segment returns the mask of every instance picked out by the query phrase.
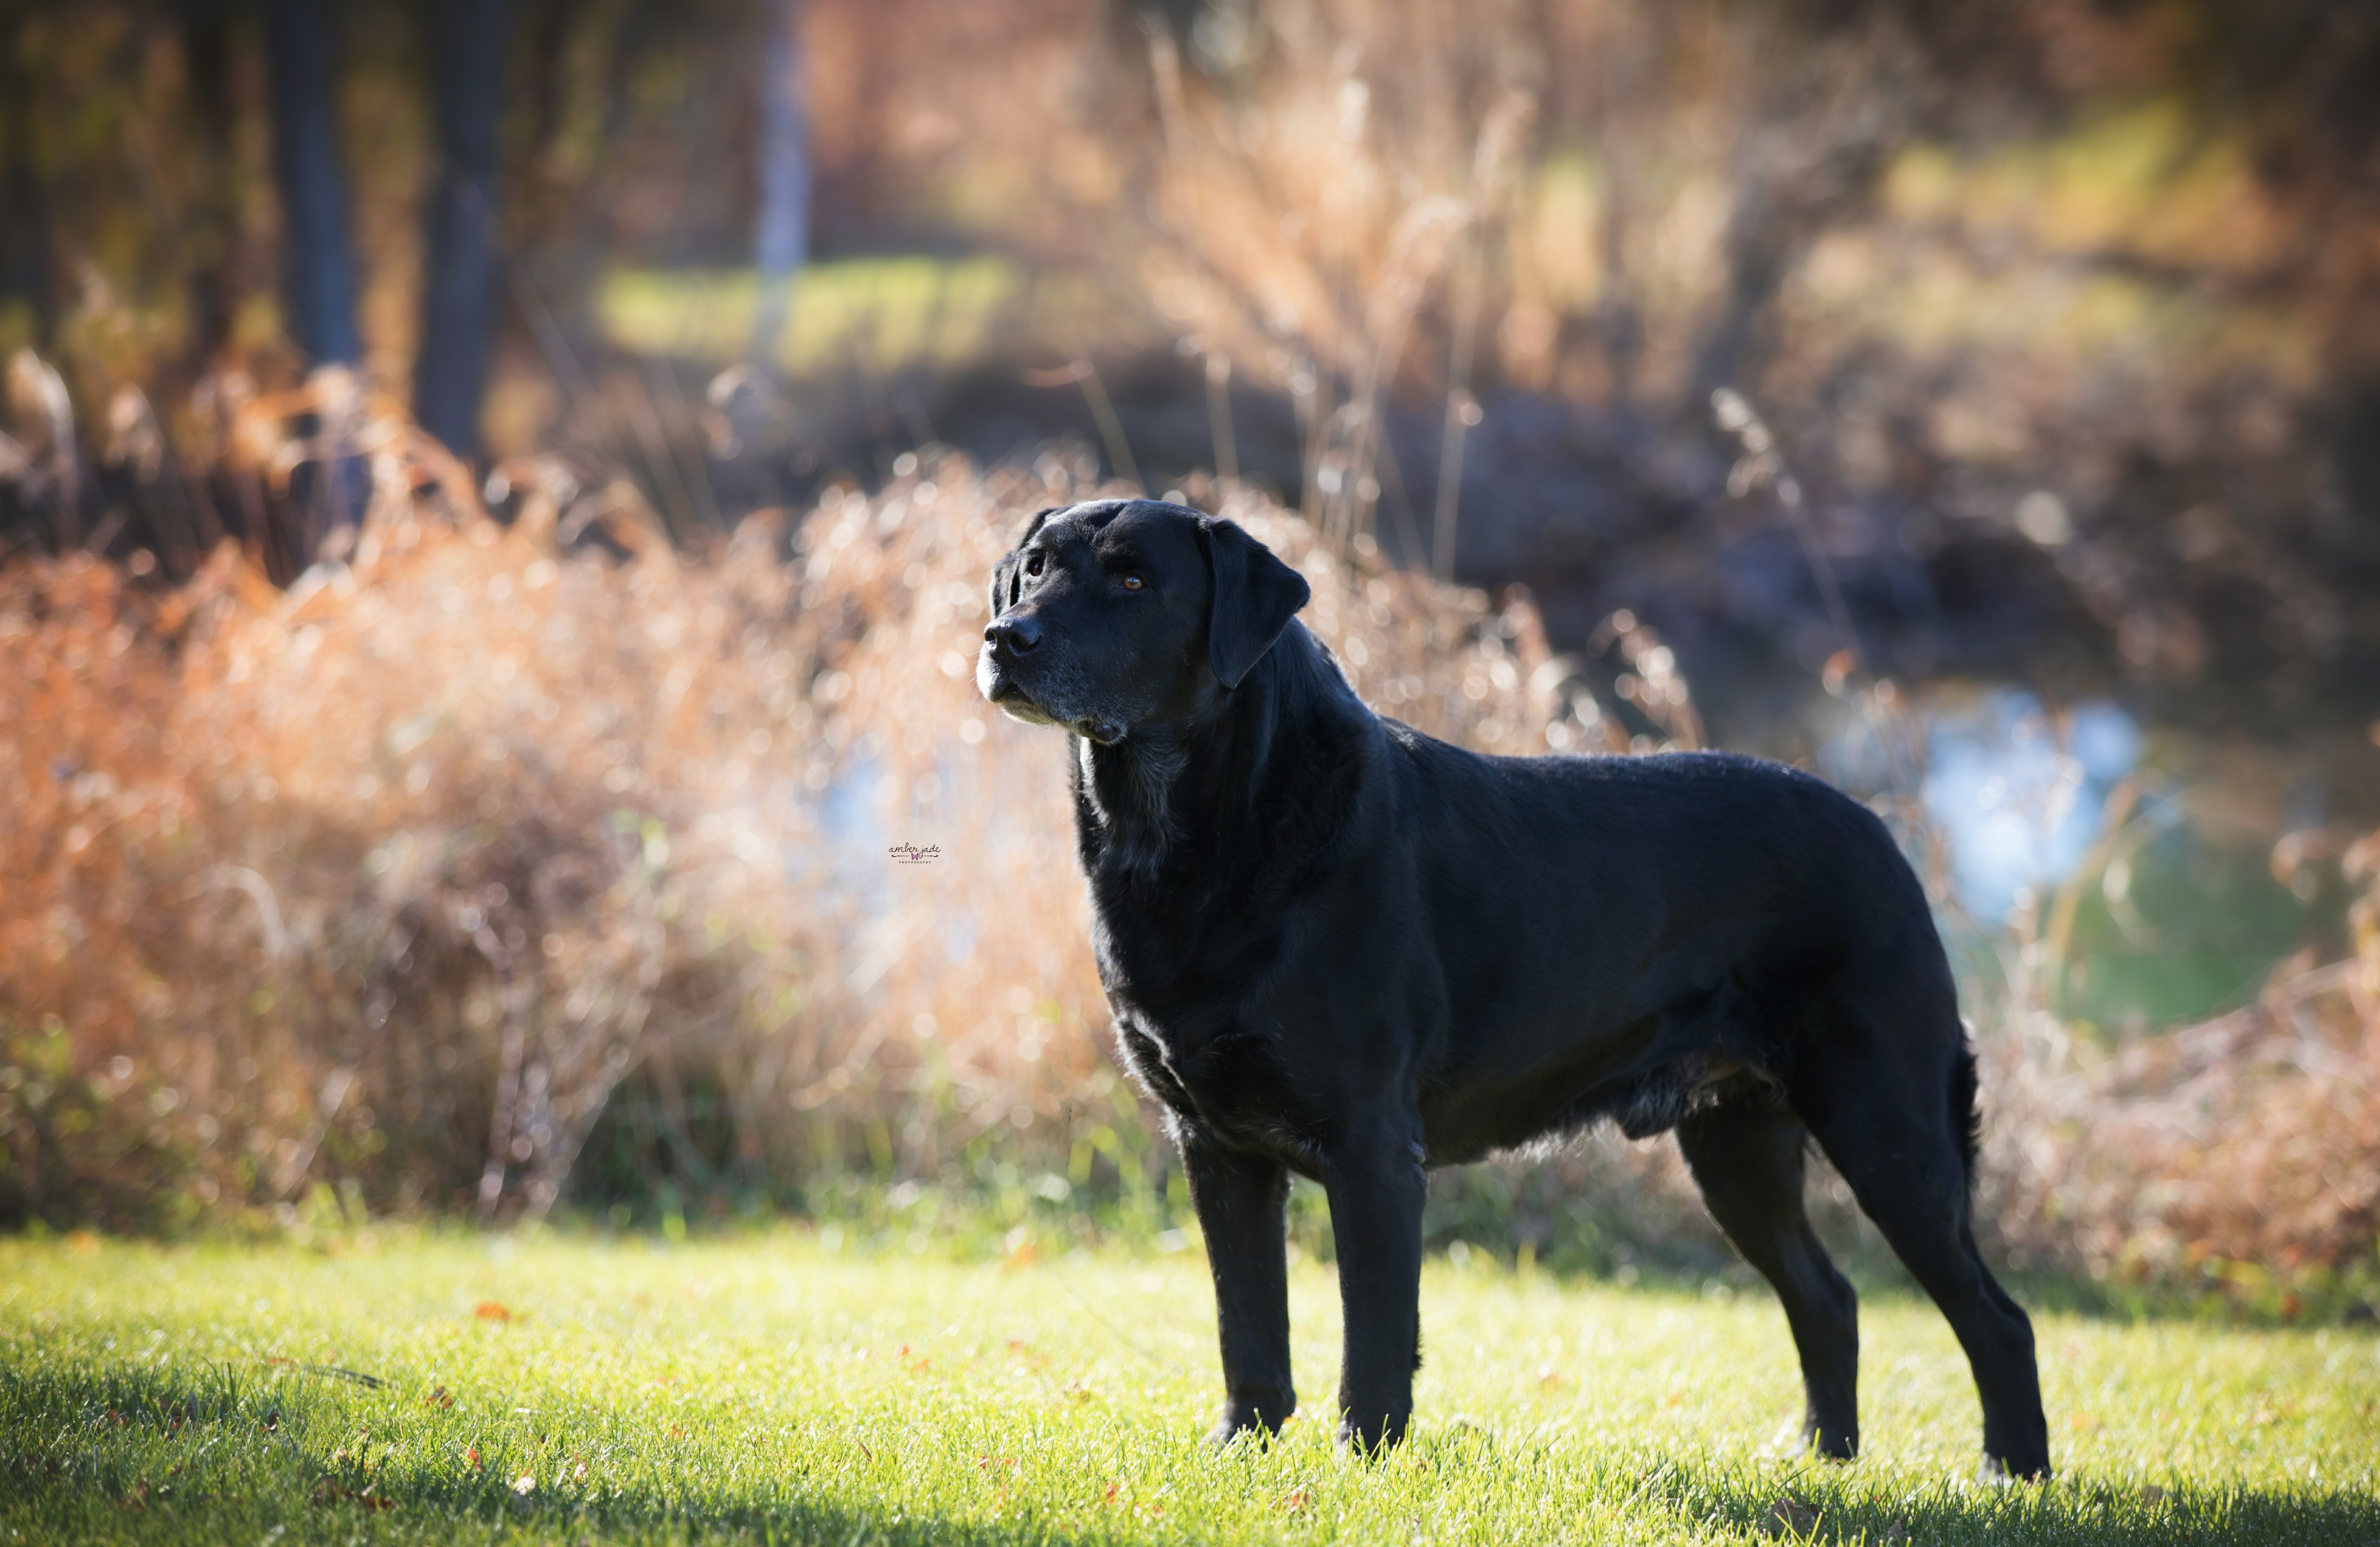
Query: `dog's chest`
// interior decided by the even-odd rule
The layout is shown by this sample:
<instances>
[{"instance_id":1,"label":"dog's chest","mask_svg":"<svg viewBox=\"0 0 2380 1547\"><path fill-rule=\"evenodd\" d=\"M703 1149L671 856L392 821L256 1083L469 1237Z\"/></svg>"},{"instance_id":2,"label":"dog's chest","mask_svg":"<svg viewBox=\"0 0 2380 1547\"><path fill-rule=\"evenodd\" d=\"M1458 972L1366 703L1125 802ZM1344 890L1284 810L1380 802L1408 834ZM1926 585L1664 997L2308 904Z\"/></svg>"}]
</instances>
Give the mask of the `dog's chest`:
<instances>
[{"instance_id":1,"label":"dog's chest","mask_svg":"<svg viewBox=\"0 0 2380 1547\"><path fill-rule=\"evenodd\" d=\"M1217 1137L1243 1146L1277 1152L1292 1161L1310 1147L1303 1136L1306 1127L1269 1039L1257 1033L1231 1026L1204 1031L1170 1026L1128 1004L1116 1004L1118 1057L1135 1082L1180 1118Z\"/></svg>"}]
</instances>

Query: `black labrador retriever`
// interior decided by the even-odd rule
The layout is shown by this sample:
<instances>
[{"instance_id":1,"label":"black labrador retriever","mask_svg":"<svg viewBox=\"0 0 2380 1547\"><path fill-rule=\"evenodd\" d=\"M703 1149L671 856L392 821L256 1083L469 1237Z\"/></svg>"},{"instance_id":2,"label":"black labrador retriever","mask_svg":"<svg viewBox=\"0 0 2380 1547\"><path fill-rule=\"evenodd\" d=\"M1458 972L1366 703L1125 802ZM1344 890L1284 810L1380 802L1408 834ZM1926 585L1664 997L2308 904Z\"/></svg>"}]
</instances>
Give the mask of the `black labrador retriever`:
<instances>
[{"instance_id":1,"label":"black labrador retriever","mask_svg":"<svg viewBox=\"0 0 2380 1547\"><path fill-rule=\"evenodd\" d=\"M2031 1324L1980 1257L1969 1223L1977 1083L1945 956L1919 882L1877 818L1815 777L1740 755L1493 757L1457 749L1372 712L1294 615L1310 596L1299 574L1233 523L1144 499L1042 511L996 568L977 679L983 695L1017 719L1069 731L1079 854L1094 905L1094 945L1126 1066L1169 1115L1212 1263L1227 1397L1215 1438L1274 1431L1294 1410L1285 1284L1284 1203L1292 1170L1324 1185L1334 1228L1345 1320L1340 1437L1366 1451L1402 1437L1412 1411L1426 1173L1611 1118L1633 1138L1674 1129L1713 1215L1782 1299L1804 1372L1806 1444L1832 1457L1856 1453L1857 1302L1804 1217L1802 1156L1813 1136L1957 1333L1981 1394L1987 1474L2046 1477L2049 1462Z\"/></svg>"}]
</instances>

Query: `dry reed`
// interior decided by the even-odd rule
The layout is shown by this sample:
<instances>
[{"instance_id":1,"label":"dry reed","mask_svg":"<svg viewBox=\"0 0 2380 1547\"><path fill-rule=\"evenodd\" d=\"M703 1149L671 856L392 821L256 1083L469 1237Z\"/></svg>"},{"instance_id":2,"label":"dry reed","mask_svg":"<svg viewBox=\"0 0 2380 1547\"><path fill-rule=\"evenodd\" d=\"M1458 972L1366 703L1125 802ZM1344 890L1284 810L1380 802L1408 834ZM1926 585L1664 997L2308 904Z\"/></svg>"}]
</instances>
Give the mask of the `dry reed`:
<instances>
[{"instance_id":1,"label":"dry reed","mask_svg":"<svg viewBox=\"0 0 2380 1547\"><path fill-rule=\"evenodd\" d=\"M21 562L0 574L0 652L7 661L0 763L10 886L0 910L0 1020L13 1072L1 1103L11 1213L135 1221L219 1206L283 1203L326 1181L363 1209L471 1206L491 1216L551 1208L621 1082L639 1081L686 1180L758 1186L852 1170L934 1178L993 1142L1076 1170L1136 1171L1148 1139L1098 1050L1104 1018L1080 923L1056 741L987 713L971 686L984 574L1026 510L1084 491L1089 472L1055 456L986 478L949 457L870 497L832 489L787 544L782 513L747 518L717 553L682 562L624 485L587 488L551 460L506 467L521 513L509 527L487 520L452 466L381 406L359 437L373 470L373 510L347 562L318 564L284 594L227 547L184 586L153 589L87 556ZM1500 751L1544 747L1544 646L1532 611L1325 551L1301 520L1235 491L1224 503L1315 579L1314 621L1371 696L1431 730ZM698 1134L696 1090L714 1093L722 1119Z\"/></svg>"},{"instance_id":2,"label":"dry reed","mask_svg":"<svg viewBox=\"0 0 2380 1547\"><path fill-rule=\"evenodd\" d=\"M2344 868L2365 891L2354 909L2358 953L2345 961L2277 977L2252 1004L2180 1032L2138 1034L2107 1049L2078 1042L2053 1014L2020 1001L2004 1008L2003 1024L1986 1040L1987 1081L2000 1108L1988 1132L1983 1176L1985 1210L2004 1243L2022 1258L2106 1279L2212 1284L2249 1299L2292 1301L2292 1286L2335 1275L2369 1276L2380 1227L2380 832L2349 849Z\"/></svg>"},{"instance_id":3,"label":"dry reed","mask_svg":"<svg viewBox=\"0 0 2380 1547\"><path fill-rule=\"evenodd\" d=\"M150 1227L322 1199L352 1211L468 1211L504 1219L647 1184L800 1199L846 1177L957 1181L1036 1167L1050 1190L1147 1188L1158 1156L1135 1100L1110 1069L1062 796L1062 739L986 712L971 683L985 574L1027 511L1092 493L1093 469L1059 453L981 475L956 455L929 458L872 496L835 487L808 513L760 512L709 553L680 555L633 489L540 459L501 469L516 517L491 522L455 466L382 404L366 404L356 439L371 474L371 513L346 562L317 564L284 592L228 546L177 586L73 554L0 568L0 1203L12 1216ZM2092 1063L2023 996L1977 1009L1987 1065L1985 1206L2006 1245L2033 1261L2114 1275L2214 1277L2235 1287L2358 1265L2373 1244L2380 1111L2380 900L2365 900L2355 961L2293 978L2235 1016ZM1436 734L1496 753L1698 744L1693 699L1670 651L1633 616L1615 615L1579 656L1550 656L1533 609L1386 567L1362 533L1342 546L1250 489L1196 490L1299 566L1316 589L1307 615L1367 700ZM1534 1173L1489 1172L1498 1222L1528 1241L1619 1217L1625 1239L1709 1239L1671 1149L1597 1137ZM589 1165L605 1123L641 1133L647 1177ZM1478 1229L1475 1187L1439 1211L1439 1233ZM2344 863L2368 890L2380 863L2369 840ZM233 444L286 445L250 419ZM251 405L252 416L311 411L296 399Z\"/></svg>"}]
</instances>

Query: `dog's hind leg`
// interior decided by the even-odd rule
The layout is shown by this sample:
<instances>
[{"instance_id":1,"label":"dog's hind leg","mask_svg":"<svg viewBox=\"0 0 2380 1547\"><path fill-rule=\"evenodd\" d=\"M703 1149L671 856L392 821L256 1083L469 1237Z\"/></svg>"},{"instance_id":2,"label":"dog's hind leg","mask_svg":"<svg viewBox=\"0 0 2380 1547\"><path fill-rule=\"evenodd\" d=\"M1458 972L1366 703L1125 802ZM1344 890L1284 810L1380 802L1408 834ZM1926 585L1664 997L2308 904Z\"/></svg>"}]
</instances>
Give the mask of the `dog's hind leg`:
<instances>
[{"instance_id":1,"label":"dog's hind leg","mask_svg":"<svg viewBox=\"0 0 2380 1547\"><path fill-rule=\"evenodd\" d=\"M1781 1104L1747 1096L1694 1113L1678 1124L1677 1136L1710 1212L1743 1257L1771 1284L1782 1303L1802 1364L1806 1397L1803 1444L1827 1456L1846 1460L1857 1454L1857 1299L1851 1286L1835 1268L1810 1227L1803 1206L1803 1147L1808 1132Z\"/></svg>"},{"instance_id":2,"label":"dog's hind leg","mask_svg":"<svg viewBox=\"0 0 2380 1547\"><path fill-rule=\"evenodd\" d=\"M1970 1361L1983 1408L1985 1475L2045 1478L2049 1474L2047 1441L2031 1322L1986 1267L1971 1229L1969 1128L1973 1119L1973 1070L1954 1016L1940 1038L1886 1033L1854 1016L1840 1036L1811 1043L1811 1058L1793 1080L1795 1103L1868 1215L1949 1321Z\"/></svg>"}]
</instances>

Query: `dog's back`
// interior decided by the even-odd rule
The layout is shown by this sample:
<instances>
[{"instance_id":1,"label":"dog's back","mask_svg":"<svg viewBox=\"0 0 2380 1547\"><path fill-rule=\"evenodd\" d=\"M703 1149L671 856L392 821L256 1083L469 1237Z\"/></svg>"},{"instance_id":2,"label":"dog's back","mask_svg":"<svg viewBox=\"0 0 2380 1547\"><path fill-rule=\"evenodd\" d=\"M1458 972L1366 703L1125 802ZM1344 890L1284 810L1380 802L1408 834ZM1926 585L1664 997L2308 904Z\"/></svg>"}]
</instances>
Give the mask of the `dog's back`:
<instances>
[{"instance_id":1,"label":"dog's back","mask_svg":"<svg viewBox=\"0 0 2380 1547\"><path fill-rule=\"evenodd\" d=\"M1426 1083L1458 1093L1431 1125L1433 1154L1466 1159L1609 1116L1637 1138L1668 1127L1725 1082L1785 1081L1796 1065L1795 1035L1825 1025L1846 994L1886 992L1925 1009L1892 1020L1896 1036L1929 1045L1946 1069L1961 1049L1954 990L1920 883L1879 819L1826 783L1782 765L1728 754L1693 753L1635 757L1489 757L1456 749L1391 722L1386 828L1400 835L1418 907L1396 940L1350 948L1429 968L1418 991L1437 1010L1421 1027Z\"/></svg>"}]
</instances>

